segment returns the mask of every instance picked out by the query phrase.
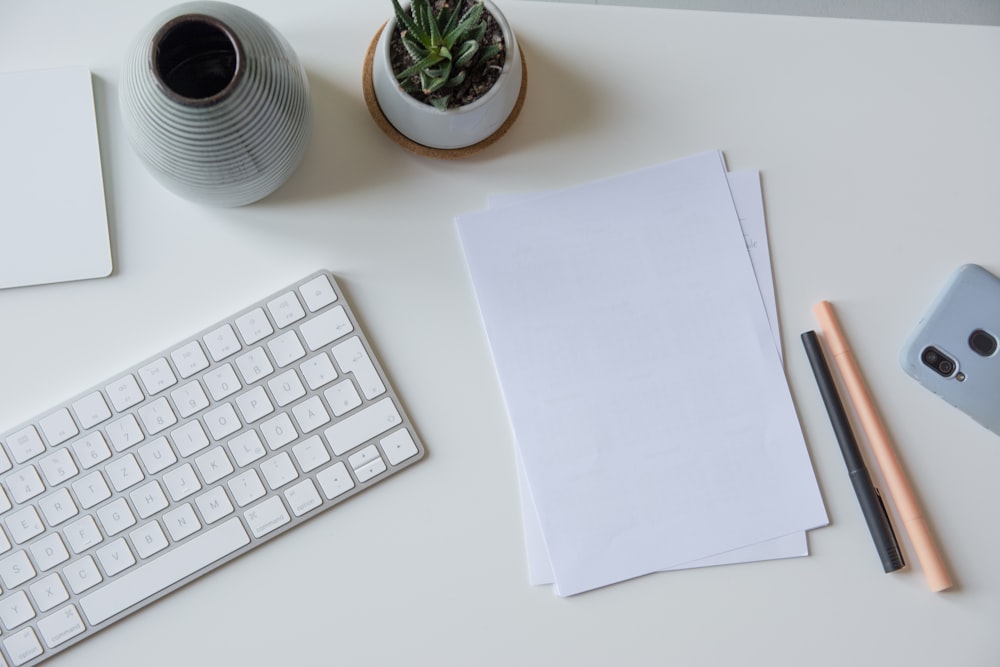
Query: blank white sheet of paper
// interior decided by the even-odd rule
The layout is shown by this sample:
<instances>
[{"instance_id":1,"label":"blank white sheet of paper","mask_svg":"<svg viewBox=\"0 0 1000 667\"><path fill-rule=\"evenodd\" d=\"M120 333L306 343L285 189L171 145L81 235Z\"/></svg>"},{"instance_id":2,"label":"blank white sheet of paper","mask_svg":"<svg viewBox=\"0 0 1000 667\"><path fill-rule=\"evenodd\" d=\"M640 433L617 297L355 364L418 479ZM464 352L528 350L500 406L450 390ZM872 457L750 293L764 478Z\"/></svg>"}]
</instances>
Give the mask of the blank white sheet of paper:
<instances>
[{"instance_id":1,"label":"blank white sheet of paper","mask_svg":"<svg viewBox=\"0 0 1000 667\"><path fill-rule=\"evenodd\" d=\"M519 449L561 596L569 595L825 524L827 520L742 236L732 231L739 226L719 152L711 152L493 210L459 216L458 227Z\"/></svg>"},{"instance_id":2,"label":"blank white sheet of paper","mask_svg":"<svg viewBox=\"0 0 1000 667\"><path fill-rule=\"evenodd\" d=\"M776 310L776 304L759 173L755 171L727 172L731 192L748 252L770 325L776 348L781 355L781 343ZM713 566L806 556L809 550L805 532L798 532L665 569L671 570ZM521 500L529 583L536 585L553 584L554 577L539 523L536 509L527 485L522 462L517 454L517 468ZM529 199L529 195L497 198L490 198L490 208Z\"/></svg>"}]
</instances>

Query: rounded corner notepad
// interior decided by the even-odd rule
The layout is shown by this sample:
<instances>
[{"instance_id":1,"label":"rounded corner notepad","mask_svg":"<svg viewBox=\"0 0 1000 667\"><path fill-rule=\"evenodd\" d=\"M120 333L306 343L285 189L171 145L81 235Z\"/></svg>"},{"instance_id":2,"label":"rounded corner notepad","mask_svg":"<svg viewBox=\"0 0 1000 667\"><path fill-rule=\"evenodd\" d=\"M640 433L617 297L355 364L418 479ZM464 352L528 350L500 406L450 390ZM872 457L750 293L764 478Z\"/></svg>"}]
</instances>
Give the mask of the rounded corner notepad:
<instances>
[{"instance_id":1,"label":"rounded corner notepad","mask_svg":"<svg viewBox=\"0 0 1000 667\"><path fill-rule=\"evenodd\" d=\"M86 67L70 67L0 74L0 193L0 288L4 288L103 277L112 273L112 262L91 73Z\"/></svg>"}]
</instances>

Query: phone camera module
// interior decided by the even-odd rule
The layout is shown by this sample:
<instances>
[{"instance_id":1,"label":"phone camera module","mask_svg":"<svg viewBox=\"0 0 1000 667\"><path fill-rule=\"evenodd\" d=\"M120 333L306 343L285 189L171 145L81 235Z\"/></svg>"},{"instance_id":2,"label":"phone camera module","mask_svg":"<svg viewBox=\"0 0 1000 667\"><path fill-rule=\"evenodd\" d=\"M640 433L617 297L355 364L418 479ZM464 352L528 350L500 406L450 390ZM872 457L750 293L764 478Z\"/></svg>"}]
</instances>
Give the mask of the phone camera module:
<instances>
[{"instance_id":1,"label":"phone camera module","mask_svg":"<svg viewBox=\"0 0 1000 667\"><path fill-rule=\"evenodd\" d=\"M998 341L993 335L981 329L974 330L969 338L969 345L971 349L981 356L986 357L993 355L996 351L998 346Z\"/></svg>"},{"instance_id":2,"label":"phone camera module","mask_svg":"<svg viewBox=\"0 0 1000 667\"><path fill-rule=\"evenodd\" d=\"M921 361L927 366L942 376L947 378L952 376L956 369L956 365L955 361L933 346L931 346L924 349L921 355Z\"/></svg>"}]
</instances>

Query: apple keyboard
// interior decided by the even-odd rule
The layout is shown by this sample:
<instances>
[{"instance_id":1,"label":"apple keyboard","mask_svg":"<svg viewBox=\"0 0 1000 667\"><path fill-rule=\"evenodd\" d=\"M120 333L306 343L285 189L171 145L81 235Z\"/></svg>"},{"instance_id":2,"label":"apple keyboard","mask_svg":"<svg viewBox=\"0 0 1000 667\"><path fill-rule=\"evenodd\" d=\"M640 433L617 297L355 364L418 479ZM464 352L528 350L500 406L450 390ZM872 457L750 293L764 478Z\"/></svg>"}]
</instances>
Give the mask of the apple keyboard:
<instances>
[{"instance_id":1,"label":"apple keyboard","mask_svg":"<svg viewBox=\"0 0 1000 667\"><path fill-rule=\"evenodd\" d=\"M423 447L332 275L322 270L262 300L0 436L0 667L36 664L307 519L376 484L424 457Z\"/></svg>"}]
</instances>

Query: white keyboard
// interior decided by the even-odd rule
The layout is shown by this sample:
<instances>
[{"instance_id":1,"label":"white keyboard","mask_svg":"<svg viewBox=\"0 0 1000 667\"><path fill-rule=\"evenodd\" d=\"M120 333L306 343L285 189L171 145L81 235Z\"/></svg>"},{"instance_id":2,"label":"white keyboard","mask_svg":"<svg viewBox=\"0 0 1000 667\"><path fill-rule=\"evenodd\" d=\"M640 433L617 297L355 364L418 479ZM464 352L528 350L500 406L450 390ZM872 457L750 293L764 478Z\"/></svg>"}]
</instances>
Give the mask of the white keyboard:
<instances>
[{"instance_id":1,"label":"white keyboard","mask_svg":"<svg viewBox=\"0 0 1000 667\"><path fill-rule=\"evenodd\" d=\"M422 458L425 451L333 277L319 271L0 436L0 667L33 665L239 555L373 485Z\"/></svg>"}]
</instances>

